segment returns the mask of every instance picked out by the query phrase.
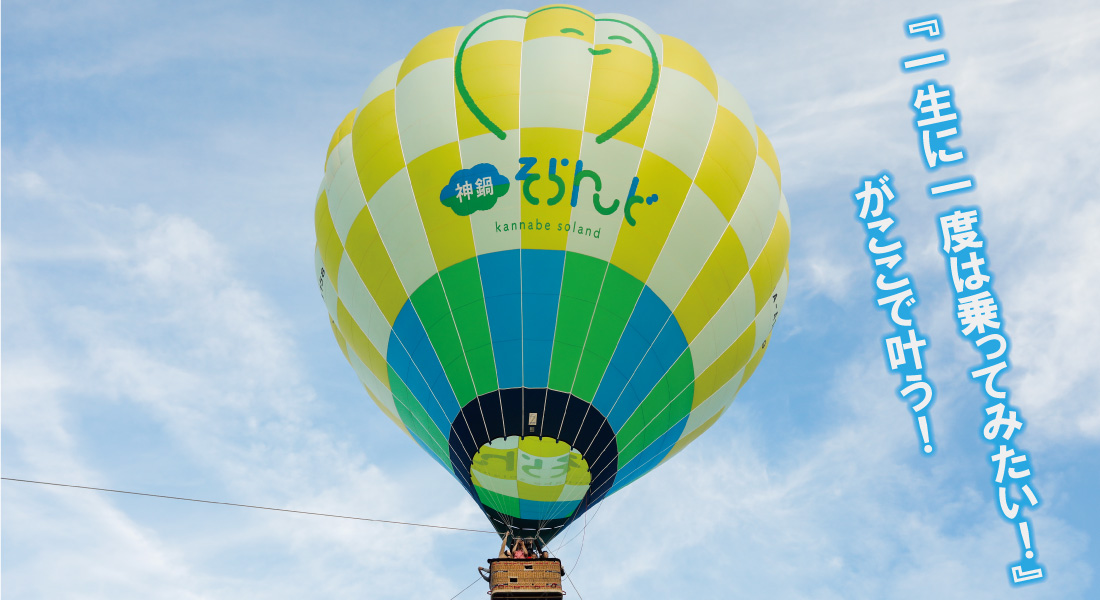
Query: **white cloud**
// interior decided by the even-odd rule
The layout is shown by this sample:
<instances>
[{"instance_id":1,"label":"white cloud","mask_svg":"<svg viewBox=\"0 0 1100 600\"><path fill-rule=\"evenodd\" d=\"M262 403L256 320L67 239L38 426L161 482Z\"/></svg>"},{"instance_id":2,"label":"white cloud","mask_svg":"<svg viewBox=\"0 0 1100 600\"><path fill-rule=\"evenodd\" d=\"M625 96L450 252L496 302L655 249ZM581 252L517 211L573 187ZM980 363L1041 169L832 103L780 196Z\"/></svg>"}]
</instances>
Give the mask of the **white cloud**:
<instances>
[{"instance_id":1,"label":"white cloud","mask_svg":"<svg viewBox=\"0 0 1100 600\"><path fill-rule=\"evenodd\" d=\"M1095 260L1100 213L1095 205L1100 175L1094 167L1095 140L1100 139L1100 106L1092 100L1100 91L1100 39L1093 33L1100 20L1100 7L1090 2L1061 2L1041 7L1024 2L965 3L942 9L945 36L933 42L907 40L901 33L902 14L896 8L883 12L850 3L810 34L805 25L776 38L801 56L812 45L827 46L833 60L794 61L788 77L757 93L766 94L757 112L771 118L775 129L762 122L777 147L794 224L791 293L786 316L801 330L810 316L802 302L820 302L821 295L842 306L853 301L870 303L867 291L872 274L865 258L850 250L863 239L851 217L850 191L860 178L889 168L901 193L894 209L899 222L893 233L906 237L908 261L901 268L912 275L923 303L924 327L944 349L955 345L950 303L933 215L956 203L983 207L983 232L989 241L988 258L1009 336L1013 339L1013 373L1003 380L1030 421L1029 439L1044 447L1082 440L1100 442L1100 408L1095 391L1100 384L1100 335L1091 300L1100 294L1100 265ZM974 173L978 191L943 201L927 201L922 186L952 172L925 173L911 126L911 87L929 79L953 86L963 126L958 143L971 155L960 174ZM894 62L905 54L943 45L953 57L947 68L902 75ZM739 64L734 59L723 66L755 75L750 81L766 81L771 64ZM959 372L978 361L977 353L959 348L952 368ZM935 9L914 6L912 17ZM852 18L843 28L835 25L843 15ZM932 330L932 323L952 326ZM851 179L835 181L840 172Z\"/></svg>"},{"instance_id":2,"label":"white cloud","mask_svg":"<svg viewBox=\"0 0 1100 600\"><path fill-rule=\"evenodd\" d=\"M1099 250L1100 212L1095 203L1100 174L1088 164L1100 135L1100 106L1089 100L1100 91L1100 41L1093 32L1100 21L1100 8L1095 3L1063 2L1041 11L1029 10L1025 2L1003 6L994 27L984 27L981 18L960 19L956 28L959 47L956 92L962 102L975 106L963 120L964 133L982 141L971 149L973 168L979 178L979 193L975 199L983 206L984 232L989 241L989 265L995 276L1007 333L1013 341L1012 362L1016 373L1004 381L1030 421L1029 437L1046 446L1078 439L1100 442L1100 410L1095 391L1100 383L1100 327L1094 317L1095 297L1100 294L1100 265L1093 259Z\"/></svg>"},{"instance_id":3,"label":"white cloud","mask_svg":"<svg viewBox=\"0 0 1100 600\"><path fill-rule=\"evenodd\" d=\"M344 364L322 372L316 365L315 330L294 329L296 319L325 329L323 309L293 314L298 287L271 284L272 272L293 281L309 279L309 208L319 164L305 164L298 150L275 152L310 138L318 96L340 96L317 81L346 79L322 60L301 94L264 94L279 110L235 121L256 106L247 99L229 99L215 120L174 113L178 122L135 138L68 140L19 103L4 110L4 476L26 476L337 513L481 528L483 521L455 483L373 411L357 441L345 431L342 399L318 393L332 372L354 381ZM777 598L986 598L1006 594L1005 565L1017 550L1012 528L995 516L984 460L951 436L973 435L945 374L936 422L942 449L932 460L917 456L911 426L881 365L877 338L858 347L808 348L843 375L814 407L832 425L762 437L777 415L739 405L693 447L603 505L586 535L565 546L566 566L585 548L573 578L584 597L723 595ZM956 86L991 243L990 257L1013 341L1013 392L1030 423L1026 435L1074 455L1091 451L1100 427L1095 397L1099 332L1092 318L1097 271L1094 149L1097 123L1097 8L1089 2L1046 4L1003 2L953 5L945 15L953 63L941 78ZM726 3L707 11L662 4L672 33L705 48L715 67L743 90L779 152L795 228L791 296L784 318L798 326L784 343L803 344L800 333L853 326L851 315L833 324L814 320L824 298L848 312L854 303L870 307L869 271L848 195L859 176L890 167L913 189L902 208L911 261L938 348L970 351L955 340L931 218L938 208L917 195L922 177L906 104L913 81L897 73L896 60L911 47L901 34L901 20L930 9L854 3L752 6L730 19ZM496 549L492 537L346 522L4 484L4 591L18 597L426 597L448 598L474 577L473 566ZM111 84L117 77L165 69L197 50L238 59L283 55L282 20L256 22L235 42L239 18L176 37L164 26L86 56L38 61L37 81ZM1018 598L1085 598L1091 581L1085 522L1062 522L1061 473L1048 468L1034 525L1042 558L1052 570L1049 582L1009 593ZM294 54L347 55L346 44L311 38ZM46 7L35 31L50 32L49 19L101 19L98 11L58 14ZM186 94L168 99L173 108L213 101ZM857 369L837 358L855 352L871 368ZM127 87L118 97L161 90ZM369 404L353 383L341 388ZM301 277L287 262L301 254ZM462 597L481 597L480 583Z\"/></svg>"},{"instance_id":4,"label":"white cloud","mask_svg":"<svg viewBox=\"0 0 1100 600\"><path fill-rule=\"evenodd\" d=\"M703 597L719 597L734 589L738 596L775 599L1000 598L1006 593L1006 565L1018 551L1012 526L998 518L983 477L963 472L983 469L980 457L949 456L962 450L950 443L936 459L916 456L910 425L901 404L883 401L876 391L889 385L876 365L860 366L863 356L846 364L815 409L839 417L840 427L815 433L808 438L761 440L750 430L768 415L739 418L736 404L727 419L677 458L611 499L590 527L582 564L573 575L585 597L676 597L686 588ZM1055 567L1046 583L1011 592L1019 598L1081 598L1093 575L1084 555L1086 536L1040 511L1033 526L1043 541L1036 548L1047 565Z\"/></svg>"},{"instance_id":5,"label":"white cloud","mask_svg":"<svg viewBox=\"0 0 1100 600\"><path fill-rule=\"evenodd\" d=\"M275 307L248 284L226 259L226 249L190 219L137 208L114 220L85 215L53 224L70 246L87 244L84 228L93 220L96 233L110 232L112 251L78 263L99 275L74 290L64 276L69 259L5 260L4 403L5 475L160 493L166 485L178 495L290 507L312 511L482 527L456 484L434 495L419 478L425 468L446 479L429 460L414 463L410 472L384 471L370 464L359 450L315 424L314 393L303 380L301 360ZM315 594L342 596L379 591L384 597L411 597L424 585L451 590L453 583L413 555L431 555L448 536L426 530L270 514L203 512L174 504L157 508L123 504L127 500L80 491L13 488L25 484L5 483L5 538L21 549L18 571L6 571L5 590L26 597L59 597L89 588L114 597L298 597ZM88 429L101 411L113 416L105 432L126 438L134 463L116 464L102 425L93 436ZM268 571L264 559L293 564L283 577L268 581L255 573ZM36 581L60 566L72 573L69 578ZM182 532L165 513L198 526ZM171 476L173 471L188 475L191 486ZM35 348L30 356L10 350ZM61 255L80 255L78 247Z\"/></svg>"}]
</instances>

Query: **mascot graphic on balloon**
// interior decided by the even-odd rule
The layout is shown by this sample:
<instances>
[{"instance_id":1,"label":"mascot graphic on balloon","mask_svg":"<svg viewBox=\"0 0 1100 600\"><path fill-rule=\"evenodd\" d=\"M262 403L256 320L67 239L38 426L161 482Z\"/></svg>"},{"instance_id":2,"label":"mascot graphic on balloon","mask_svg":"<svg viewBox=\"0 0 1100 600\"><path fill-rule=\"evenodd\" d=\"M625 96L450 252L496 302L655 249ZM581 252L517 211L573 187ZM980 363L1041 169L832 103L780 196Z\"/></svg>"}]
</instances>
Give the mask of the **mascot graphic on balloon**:
<instances>
[{"instance_id":1,"label":"mascot graphic on balloon","mask_svg":"<svg viewBox=\"0 0 1100 600\"><path fill-rule=\"evenodd\" d=\"M775 152L737 90L714 72L701 54L682 40L659 34L629 15L595 15L577 7L554 4L528 13L504 9L429 35L375 78L331 138L315 212L317 279L336 340L369 395L383 412L465 488L500 533L547 542L596 503L668 460L715 423L759 364L784 301L788 280L789 214Z\"/></svg>"}]
</instances>

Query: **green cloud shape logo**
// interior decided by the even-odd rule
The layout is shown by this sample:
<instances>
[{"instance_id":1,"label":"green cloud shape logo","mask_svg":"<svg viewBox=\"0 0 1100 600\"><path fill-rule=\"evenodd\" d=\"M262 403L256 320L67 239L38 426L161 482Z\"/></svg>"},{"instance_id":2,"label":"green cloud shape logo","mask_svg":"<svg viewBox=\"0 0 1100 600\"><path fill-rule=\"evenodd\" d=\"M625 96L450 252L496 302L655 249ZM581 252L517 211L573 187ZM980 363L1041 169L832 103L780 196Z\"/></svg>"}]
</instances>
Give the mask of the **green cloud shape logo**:
<instances>
[{"instance_id":1,"label":"green cloud shape logo","mask_svg":"<svg viewBox=\"0 0 1100 600\"><path fill-rule=\"evenodd\" d=\"M508 179L499 173L495 166L489 163L481 163L468 169L462 169L453 173L447 185L440 191L440 200L443 205L449 207L459 216L467 216L479 211L492 209L497 200L508 192L510 185Z\"/></svg>"}]
</instances>

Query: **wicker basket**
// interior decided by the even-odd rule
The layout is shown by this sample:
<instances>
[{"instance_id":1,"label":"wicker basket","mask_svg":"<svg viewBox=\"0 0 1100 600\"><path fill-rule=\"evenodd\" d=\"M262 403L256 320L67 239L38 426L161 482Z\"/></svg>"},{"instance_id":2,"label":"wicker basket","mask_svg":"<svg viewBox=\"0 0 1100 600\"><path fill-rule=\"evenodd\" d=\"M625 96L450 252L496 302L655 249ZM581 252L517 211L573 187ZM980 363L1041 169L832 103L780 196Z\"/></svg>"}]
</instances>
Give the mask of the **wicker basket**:
<instances>
[{"instance_id":1,"label":"wicker basket","mask_svg":"<svg viewBox=\"0 0 1100 600\"><path fill-rule=\"evenodd\" d=\"M546 599L561 599L564 594L561 583L562 571L560 560L551 558L543 559L498 559L489 559L490 566L489 593L493 600L513 598L521 598L525 600Z\"/></svg>"}]
</instances>

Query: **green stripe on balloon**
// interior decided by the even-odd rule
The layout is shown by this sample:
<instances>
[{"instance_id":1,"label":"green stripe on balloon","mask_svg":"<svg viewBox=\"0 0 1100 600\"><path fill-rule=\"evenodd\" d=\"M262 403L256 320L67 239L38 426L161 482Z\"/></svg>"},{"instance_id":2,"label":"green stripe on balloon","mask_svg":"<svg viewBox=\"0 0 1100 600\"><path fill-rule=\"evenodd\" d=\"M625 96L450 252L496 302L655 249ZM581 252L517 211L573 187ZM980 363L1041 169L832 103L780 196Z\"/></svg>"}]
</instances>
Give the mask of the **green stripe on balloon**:
<instances>
[{"instance_id":1,"label":"green stripe on balloon","mask_svg":"<svg viewBox=\"0 0 1100 600\"><path fill-rule=\"evenodd\" d=\"M497 375L479 267L476 257L451 266L440 273L461 339L469 369L473 377L477 395L488 393L498 389ZM465 404L465 400L460 398L460 404Z\"/></svg>"},{"instance_id":2,"label":"green stripe on balloon","mask_svg":"<svg viewBox=\"0 0 1100 600\"><path fill-rule=\"evenodd\" d=\"M609 265L605 261L578 253L568 253L566 258L550 370L550 388L567 391L573 388L581 355L589 330L603 279Z\"/></svg>"},{"instance_id":3,"label":"green stripe on balloon","mask_svg":"<svg viewBox=\"0 0 1100 600\"><path fill-rule=\"evenodd\" d=\"M520 503L518 498L495 492L486 489L475 485L474 487L479 500L482 504L507 515L520 516Z\"/></svg>"},{"instance_id":4,"label":"green stripe on balloon","mask_svg":"<svg viewBox=\"0 0 1100 600\"><path fill-rule=\"evenodd\" d=\"M642 451L682 419L689 414L692 408L694 371L689 349L685 351L642 402L618 432L616 436L619 447L620 464L624 464Z\"/></svg>"},{"instance_id":5,"label":"green stripe on balloon","mask_svg":"<svg viewBox=\"0 0 1100 600\"><path fill-rule=\"evenodd\" d=\"M450 465L449 450L449 443L445 434L439 430L411 392L405 385L392 367L388 367L390 386L398 416L407 430L438 458L446 466Z\"/></svg>"},{"instance_id":6,"label":"green stripe on balloon","mask_svg":"<svg viewBox=\"0 0 1100 600\"><path fill-rule=\"evenodd\" d=\"M551 389L570 391L579 400L591 403L645 287L643 283L616 266L603 260L576 253L566 253L551 359ZM420 286L409 299L426 331L428 339L461 406L468 404L473 398L497 390L495 364L477 257L449 267ZM621 410L630 411L616 437L622 464L638 455L689 414L692 406L694 373L690 351L685 349L635 408L624 402ZM412 433L438 457L448 457L446 439L422 404L435 398L416 398L391 368L390 375L398 415ZM678 327L673 318L666 327ZM473 379L478 382L475 394Z\"/></svg>"},{"instance_id":7,"label":"green stripe on balloon","mask_svg":"<svg viewBox=\"0 0 1100 600\"><path fill-rule=\"evenodd\" d=\"M643 288L644 284L629 274L613 265L609 266L601 291L574 384L571 394L591 403Z\"/></svg>"},{"instance_id":8,"label":"green stripe on balloon","mask_svg":"<svg viewBox=\"0 0 1100 600\"><path fill-rule=\"evenodd\" d=\"M448 305L440 278L433 276L423 283L410 297L412 305L426 332L460 406L464 405L477 396L456 327L455 320Z\"/></svg>"}]
</instances>

